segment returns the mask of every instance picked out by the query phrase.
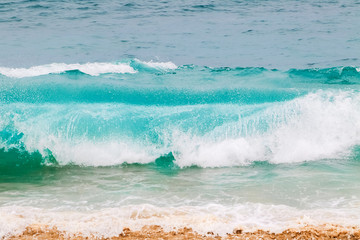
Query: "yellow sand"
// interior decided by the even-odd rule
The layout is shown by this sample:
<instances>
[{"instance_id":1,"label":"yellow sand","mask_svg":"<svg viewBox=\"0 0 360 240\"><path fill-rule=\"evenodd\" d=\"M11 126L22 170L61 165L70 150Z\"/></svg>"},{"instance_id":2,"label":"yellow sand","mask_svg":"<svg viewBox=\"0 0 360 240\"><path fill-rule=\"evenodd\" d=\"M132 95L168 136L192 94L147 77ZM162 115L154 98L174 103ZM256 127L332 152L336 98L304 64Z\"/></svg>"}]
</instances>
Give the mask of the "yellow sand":
<instances>
[{"instance_id":1,"label":"yellow sand","mask_svg":"<svg viewBox=\"0 0 360 240\"><path fill-rule=\"evenodd\" d=\"M152 225L154 226L144 226L141 231L132 231L126 227L120 235L109 238L101 238L104 239L112 239L110 240L126 239L130 240L137 239L198 239L242 239L250 240L265 239L263 240L272 239L282 240L293 239L301 239L305 240L312 239L356 239L360 239L360 228L356 227L347 228L343 228L339 226L310 226L300 229L289 229L277 234L259 230L255 232L245 232L239 229L230 234L221 237L217 236L210 232L206 235L201 235L193 231L189 228L184 228L176 231L166 232L159 226ZM64 237L68 235L55 229L49 229L43 226L35 225L31 225L20 235L11 237L10 240L18 239L23 240L36 239L41 240L70 239L74 240L97 239L94 237L90 238L81 236L81 234L70 237Z\"/></svg>"}]
</instances>

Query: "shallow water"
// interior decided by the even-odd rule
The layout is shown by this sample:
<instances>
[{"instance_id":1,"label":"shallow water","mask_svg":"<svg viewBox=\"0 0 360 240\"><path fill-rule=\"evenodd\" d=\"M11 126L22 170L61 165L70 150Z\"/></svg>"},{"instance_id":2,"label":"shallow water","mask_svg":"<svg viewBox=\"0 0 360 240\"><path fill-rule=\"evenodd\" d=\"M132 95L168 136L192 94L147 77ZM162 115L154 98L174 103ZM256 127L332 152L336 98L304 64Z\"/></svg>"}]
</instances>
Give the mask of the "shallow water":
<instances>
[{"instance_id":1,"label":"shallow water","mask_svg":"<svg viewBox=\"0 0 360 240\"><path fill-rule=\"evenodd\" d=\"M251 202L265 204L285 205L299 209L315 209L321 207L337 208L355 206L360 204L358 180L359 162L355 160L326 160L318 162L283 165L277 165L258 162L246 167L220 168L200 168L196 167L181 169L158 163L145 165L126 165L115 167L39 167L30 168L26 170L3 174L1 178L2 206L15 205L27 206L29 201L35 206L47 208L53 208L65 210L90 210L136 204L150 204L161 207L186 205L191 206L201 206L207 203L215 203L230 207L237 205Z\"/></svg>"}]
</instances>

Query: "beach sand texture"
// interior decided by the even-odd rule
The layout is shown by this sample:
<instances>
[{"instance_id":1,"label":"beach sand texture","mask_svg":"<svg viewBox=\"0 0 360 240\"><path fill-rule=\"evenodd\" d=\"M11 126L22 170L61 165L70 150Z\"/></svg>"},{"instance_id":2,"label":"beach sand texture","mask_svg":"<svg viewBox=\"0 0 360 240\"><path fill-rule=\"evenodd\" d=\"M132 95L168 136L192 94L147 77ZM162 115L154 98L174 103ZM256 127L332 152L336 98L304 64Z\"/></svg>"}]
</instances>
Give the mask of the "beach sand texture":
<instances>
[{"instance_id":1,"label":"beach sand texture","mask_svg":"<svg viewBox=\"0 0 360 240\"><path fill-rule=\"evenodd\" d=\"M355 227L349 228L344 228L337 226L310 226L300 229L289 229L279 233L273 233L266 231L259 230L255 232L245 232L239 229L234 231L232 234L228 234L225 236L214 235L211 231L204 235L193 232L191 228L185 228L174 231L166 232L159 226L155 225L143 227L141 231L132 231L128 228L124 228L122 233L120 235L109 238L99 238L102 239L109 239L113 240L124 239L180 239L204 239L208 240L215 239L242 239L246 240L265 239L263 240L272 239L282 240L291 239L305 240L312 239L319 239L323 240L328 239L360 239L360 229ZM32 225L25 230L21 235L9 237L9 239L13 240L17 239L22 240L39 239L37 240L69 239L73 240L100 239L95 237L76 235L70 236L63 232L59 231L56 229L50 229L42 226Z\"/></svg>"}]
</instances>

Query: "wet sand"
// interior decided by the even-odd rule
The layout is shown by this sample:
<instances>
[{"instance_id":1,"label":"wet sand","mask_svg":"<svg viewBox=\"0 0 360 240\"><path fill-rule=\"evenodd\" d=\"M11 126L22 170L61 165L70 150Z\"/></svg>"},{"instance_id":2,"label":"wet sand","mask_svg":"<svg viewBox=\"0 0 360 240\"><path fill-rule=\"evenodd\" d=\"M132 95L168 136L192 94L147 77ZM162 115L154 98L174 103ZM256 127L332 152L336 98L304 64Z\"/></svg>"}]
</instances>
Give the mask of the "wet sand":
<instances>
[{"instance_id":1,"label":"wet sand","mask_svg":"<svg viewBox=\"0 0 360 240\"><path fill-rule=\"evenodd\" d=\"M260 230L255 232L245 232L239 229L234 231L234 232L225 236L218 236L211 232L209 232L205 235L198 234L189 228L185 228L174 231L166 232L159 226L144 226L141 231L132 231L125 227L120 235L109 238L101 238L81 236L81 235L70 236L64 232L59 231L55 229L50 229L40 226L34 225L29 227L20 235L10 237L11 240L17 239L24 240L36 239L41 240L69 239L74 240L108 239L111 240L125 239L129 240L140 239L167 239L171 240L176 239L204 239L208 240L215 239L241 239L251 240L262 239L266 240L271 239L281 240L292 239L306 240L311 239L353 239L351 240L360 239L360 227L349 227L345 228L337 226L316 226L318 227L311 226L300 229L289 229L280 233L272 233Z\"/></svg>"}]
</instances>

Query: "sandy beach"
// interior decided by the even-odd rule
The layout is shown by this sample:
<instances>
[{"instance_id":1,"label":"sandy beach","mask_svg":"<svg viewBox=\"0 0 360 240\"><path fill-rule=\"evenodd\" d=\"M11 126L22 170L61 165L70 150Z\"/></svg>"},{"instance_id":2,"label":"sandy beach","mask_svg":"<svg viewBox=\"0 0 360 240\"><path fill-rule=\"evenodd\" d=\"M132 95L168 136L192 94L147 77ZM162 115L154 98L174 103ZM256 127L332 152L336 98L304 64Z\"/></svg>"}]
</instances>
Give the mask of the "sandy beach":
<instances>
[{"instance_id":1,"label":"sandy beach","mask_svg":"<svg viewBox=\"0 0 360 240\"><path fill-rule=\"evenodd\" d=\"M112 240L125 239L201 239L211 240L212 239L242 239L246 240L265 239L263 240L272 239L282 240L289 239L319 239L323 240L328 239L360 239L360 229L356 227L349 227L345 228L337 226L310 226L300 229L289 229L279 233L272 233L265 231L259 230L255 232L245 232L239 229L234 231L234 232L225 236L219 236L209 231L206 235L203 235L193 232L191 228L185 228L174 231L166 232L159 226L153 225L143 227L141 231L133 231L128 228L124 228L122 233L120 235L109 238L99 238L102 239L110 239ZM55 229L51 229L36 225L28 227L21 235L9 237L12 240L18 239L23 240L36 239L40 240L65 239L77 240L92 239L100 239L96 237L76 235L69 236L66 232L62 232Z\"/></svg>"}]
</instances>

